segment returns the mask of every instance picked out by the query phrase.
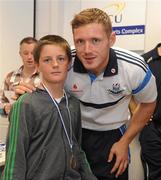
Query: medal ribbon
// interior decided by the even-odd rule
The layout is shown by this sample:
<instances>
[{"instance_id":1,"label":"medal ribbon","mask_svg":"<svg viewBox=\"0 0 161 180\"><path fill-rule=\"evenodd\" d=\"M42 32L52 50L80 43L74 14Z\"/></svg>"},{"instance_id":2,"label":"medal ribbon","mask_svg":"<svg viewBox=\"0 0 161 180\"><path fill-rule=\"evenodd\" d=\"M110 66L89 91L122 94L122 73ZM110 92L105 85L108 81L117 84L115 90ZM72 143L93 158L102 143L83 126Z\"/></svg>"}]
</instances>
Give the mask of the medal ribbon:
<instances>
[{"instance_id":1,"label":"medal ribbon","mask_svg":"<svg viewBox=\"0 0 161 180\"><path fill-rule=\"evenodd\" d=\"M60 109L57 102L56 101L52 96L50 92L44 84L42 83L43 86L52 100L58 111L58 115L59 114L62 125L67 138L71 151L72 151L73 145L72 133L72 129L71 114L69 108L68 102L68 98L66 93L64 90L64 93L66 101L66 106L68 114L70 126L70 137L69 137L64 121L62 115L60 111Z\"/></svg>"}]
</instances>

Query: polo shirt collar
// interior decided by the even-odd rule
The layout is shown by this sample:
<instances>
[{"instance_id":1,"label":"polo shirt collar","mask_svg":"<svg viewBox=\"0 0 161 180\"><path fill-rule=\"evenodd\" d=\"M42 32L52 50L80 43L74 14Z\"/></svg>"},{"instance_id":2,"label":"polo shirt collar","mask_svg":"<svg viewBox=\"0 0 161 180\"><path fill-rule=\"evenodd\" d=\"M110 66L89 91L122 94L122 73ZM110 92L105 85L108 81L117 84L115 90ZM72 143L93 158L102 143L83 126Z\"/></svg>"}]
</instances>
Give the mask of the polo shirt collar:
<instances>
[{"instance_id":1,"label":"polo shirt collar","mask_svg":"<svg viewBox=\"0 0 161 180\"><path fill-rule=\"evenodd\" d=\"M118 66L117 59L115 51L111 48L110 47L109 60L109 61L105 69L104 73L104 77L112 76L118 74ZM88 73L88 72L83 65L77 56L76 54L73 67L74 72L81 73Z\"/></svg>"}]
</instances>

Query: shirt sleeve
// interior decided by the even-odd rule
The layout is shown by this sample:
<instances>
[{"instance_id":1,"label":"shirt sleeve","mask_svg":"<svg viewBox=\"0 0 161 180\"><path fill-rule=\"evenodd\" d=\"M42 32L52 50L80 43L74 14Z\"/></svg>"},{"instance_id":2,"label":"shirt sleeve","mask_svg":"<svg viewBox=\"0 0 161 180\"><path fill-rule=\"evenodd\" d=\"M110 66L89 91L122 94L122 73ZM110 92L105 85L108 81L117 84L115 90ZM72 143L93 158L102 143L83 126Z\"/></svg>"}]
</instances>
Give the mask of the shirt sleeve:
<instances>
[{"instance_id":1,"label":"shirt sleeve","mask_svg":"<svg viewBox=\"0 0 161 180\"><path fill-rule=\"evenodd\" d=\"M145 74L141 73L140 72L140 77L138 73L136 78L136 80L139 76L140 80L140 81L137 86L138 87L136 87L132 89L132 93L137 102L142 103L140 102L147 103L154 102L156 100L157 96L157 90L155 78L150 69L148 68Z\"/></svg>"},{"instance_id":2,"label":"shirt sleeve","mask_svg":"<svg viewBox=\"0 0 161 180\"><path fill-rule=\"evenodd\" d=\"M7 102L8 103L9 103L9 99L5 96L5 90L9 90L10 83L10 79L12 75L13 72L9 73L8 73L3 83L2 87L0 91L0 106L1 110L0 114L2 115L6 115L6 113L4 109L4 108Z\"/></svg>"}]
</instances>

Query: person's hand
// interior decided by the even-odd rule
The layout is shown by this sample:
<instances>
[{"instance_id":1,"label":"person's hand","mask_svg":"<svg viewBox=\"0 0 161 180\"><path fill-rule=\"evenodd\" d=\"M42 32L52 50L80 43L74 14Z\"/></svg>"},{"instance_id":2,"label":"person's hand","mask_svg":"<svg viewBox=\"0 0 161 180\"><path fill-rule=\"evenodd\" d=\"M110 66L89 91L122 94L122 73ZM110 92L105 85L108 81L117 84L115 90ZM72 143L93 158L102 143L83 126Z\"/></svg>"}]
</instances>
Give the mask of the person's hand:
<instances>
[{"instance_id":1,"label":"person's hand","mask_svg":"<svg viewBox=\"0 0 161 180\"><path fill-rule=\"evenodd\" d=\"M15 86L15 90L14 88L15 93L13 97L12 98L12 99L16 100L20 97L19 96L27 92L30 93L31 93L36 90L36 89L33 84L29 83L21 82L19 85Z\"/></svg>"},{"instance_id":2,"label":"person's hand","mask_svg":"<svg viewBox=\"0 0 161 180\"><path fill-rule=\"evenodd\" d=\"M12 105L11 103L6 103L4 106L4 110L7 115L8 115L11 109Z\"/></svg>"},{"instance_id":3,"label":"person's hand","mask_svg":"<svg viewBox=\"0 0 161 180\"><path fill-rule=\"evenodd\" d=\"M108 162L111 162L114 157L116 157L116 160L114 165L111 171L111 173L115 173L116 171L115 177L117 177L123 173L126 169L128 165L129 161L128 160L128 145L127 145L124 143L120 141L119 141L114 144L113 145L110 151L109 157L108 158Z\"/></svg>"}]
</instances>

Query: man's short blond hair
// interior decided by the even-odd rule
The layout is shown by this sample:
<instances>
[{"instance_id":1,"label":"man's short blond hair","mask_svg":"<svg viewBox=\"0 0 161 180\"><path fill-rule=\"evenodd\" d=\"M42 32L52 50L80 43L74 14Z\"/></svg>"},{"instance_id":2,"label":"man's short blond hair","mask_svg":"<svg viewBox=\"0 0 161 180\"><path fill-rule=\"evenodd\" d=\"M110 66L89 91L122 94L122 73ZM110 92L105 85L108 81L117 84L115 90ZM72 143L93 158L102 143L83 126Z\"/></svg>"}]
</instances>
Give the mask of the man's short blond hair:
<instances>
[{"instance_id":1,"label":"man's short blond hair","mask_svg":"<svg viewBox=\"0 0 161 180\"><path fill-rule=\"evenodd\" d=\"M73 32L76 28L92 23L96 23L103 24L104 27L107 34L107 35L111 34L112 30L112 24L110 18L107 13L100 9L96 8L90 8L88 9L82 10L80 13L76 14L71 22L72 30Z\"/></svg>"}]
</instances>

